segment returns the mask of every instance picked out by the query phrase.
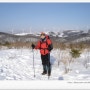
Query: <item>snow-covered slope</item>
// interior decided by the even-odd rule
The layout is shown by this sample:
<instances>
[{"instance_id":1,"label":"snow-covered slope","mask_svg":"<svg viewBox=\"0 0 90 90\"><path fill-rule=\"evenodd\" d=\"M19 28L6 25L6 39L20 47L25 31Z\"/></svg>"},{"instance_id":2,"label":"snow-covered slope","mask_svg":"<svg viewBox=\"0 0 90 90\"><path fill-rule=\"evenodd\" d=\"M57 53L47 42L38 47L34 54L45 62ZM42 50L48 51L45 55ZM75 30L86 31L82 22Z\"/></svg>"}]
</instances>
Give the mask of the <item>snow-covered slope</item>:
<instances>
[{"instance_id":1,"label":"snow-covered slope","mask_svg":"<svg viewBox=\"0 0 90 90\"><path fill-rule=\"evenodd\" d=\"M35 74L36 76L34 79L33 64L33 53L31 49L5 49L3 50L4 49L0 50L0 80L48 80L48 76L47 75L43 76L41 75L42 71L42 65L39 51L37 50L34 51L35 70ZM60 60L60 57L57 55L62 55L62 52L67 52L69 51L65 51L53 50L51 53L51 60L52 68L52 72L51 76L49 80L82 80L82 79L84 80L89 79L90 81L90 68L85 68L81 61L85 61L86 55L85 57L86 53L83 53L79 59L76 59L76 62L72 63L70 67L72 68L72 71L71 71L67 74L62 73L64 72L64 66L61 62L59 66L58 65L58 60Z\"/></svg>"},{"instance_id":2,"label":"snow-covered slope","mask_svg":"<svg viewBox=\"0 0 90 90\"><path fill-rule=\"evenodd\" d=\"M34 33L30 32L28 33L17 33L13 35L21 36L30 35L34 35Z\"/></svg>"},{"instance_id":3,"label":"snow-covered slope","mask_svg":"<svg viewBox=\"0 0 90 90\"><path fill-rule=\"evenodd\" d=\"M47 80L48 78L47 74L46 76L43 76L41 75L42 71L42 66L40 56L39 51L35 51L34 56L35 54L35 68L36 76L34 79L33 74L34 76L33 69L33 54L32 50L26 49L10 49L6 50L1 50L0 53L0 64L1 62L0 67L0 80ZM53 77L53 72L55 75L56 70L55 69L52 73L51 79L58 79L58 77L56 76ZM52 59L53 61L51 62L54 62L53 56Z\"/></svg>"}]
</instances>

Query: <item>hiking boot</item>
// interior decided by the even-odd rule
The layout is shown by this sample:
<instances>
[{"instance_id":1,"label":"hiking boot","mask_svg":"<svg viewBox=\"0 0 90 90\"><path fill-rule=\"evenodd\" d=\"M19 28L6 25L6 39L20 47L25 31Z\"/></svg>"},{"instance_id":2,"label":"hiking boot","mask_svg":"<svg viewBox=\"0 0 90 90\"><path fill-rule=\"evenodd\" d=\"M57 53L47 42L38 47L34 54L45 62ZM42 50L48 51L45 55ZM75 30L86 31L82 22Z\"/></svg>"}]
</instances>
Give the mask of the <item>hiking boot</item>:
<instances>
[{"instance_id":1,"label":"hiking boot","mask_svg":"<svg viewBox=\"0 0 90 90\"><path fill-rule=\"evenodd\" d=\"M48 74L47 73L47 72L43 72L42 75Z\"/></svg>"},{"instance_id":2,"label":"hiking boot","mask_svg":"<svg viewBox=\"0 0 90 90\"><path fill-rule=\"evenodd\" d=\"M48 76L51 76L51 68L48 72Z\"/></svg>"},{"instance_id":3,"label":"hiking boot","mask_svg":"<svg viewBox=\"0 0 90 90\"><path fill-rule=\"evenodd\" d=\"M49 74L48 72L48 76L51 76L50 72Z\"/></svg>"}]
</instances>

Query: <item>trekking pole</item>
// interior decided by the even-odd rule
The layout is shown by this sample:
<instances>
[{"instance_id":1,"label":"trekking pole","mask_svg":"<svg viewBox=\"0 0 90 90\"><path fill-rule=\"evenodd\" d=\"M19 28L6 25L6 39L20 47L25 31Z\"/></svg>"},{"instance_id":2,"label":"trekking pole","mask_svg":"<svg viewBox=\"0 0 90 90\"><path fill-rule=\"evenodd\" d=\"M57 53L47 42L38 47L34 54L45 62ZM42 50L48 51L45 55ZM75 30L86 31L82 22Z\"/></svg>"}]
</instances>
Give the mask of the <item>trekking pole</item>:
<instances>
[{"instance_id":1,"label":"trekking pole","mask_svg":"<svg viewBox=\"0 0 90 90\"><path fill-rule=\"evenodd\" d=\"M33 64L34 76L35 78L35 71L34 60L34 50L32 48L33 56Z\"/></svg>"},{"instance_id":2,"label":"trekking pole","mask_svg":"<svg viewBox=\"0 0 90 90\"><path fill-rule=\"evenodd\" d=\"M51 67L49 63L50 62L49 59L50 61L50 56L48 56L49 60L48 61L48 69L47 67L48 71L48 74L50 73L50 71ZM50 76L48 75L48 80L50 79Z\"/></svg>"},{"instance_id":3,"label":"trekking pole","mask_svg":"<svg viewBox=\"0 0 90 90\"><path fill-rule=\"evenodd\" d=\"M48 73L50 69L51 68L49 64L49 61L48 64ZM48 79L49 81L50 77L48 74Z\"/></svg>"}]
</instances>

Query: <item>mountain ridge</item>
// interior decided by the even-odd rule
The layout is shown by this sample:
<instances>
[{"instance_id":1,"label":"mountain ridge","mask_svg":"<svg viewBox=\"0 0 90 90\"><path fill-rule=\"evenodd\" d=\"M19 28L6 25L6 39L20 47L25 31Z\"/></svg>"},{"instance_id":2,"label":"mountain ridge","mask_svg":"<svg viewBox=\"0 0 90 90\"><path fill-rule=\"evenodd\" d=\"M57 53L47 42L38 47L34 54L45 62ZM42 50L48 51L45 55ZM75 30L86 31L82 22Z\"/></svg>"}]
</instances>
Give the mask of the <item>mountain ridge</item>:
<instances>
[{"instance_id":1,"label":"mountain ridge","mask_svg":"<svg viewBox=\"0 0 90 90\"><path fill-rule=\"evenodd\" d=\"M69 43L82 42L83 41L84 42L88 41L89 43L90 39L90 33L88 32L86 33L82 31L68 30L62 32L61 33L59 32L55 32L51 31L47 32L47 33L53 41L60 42ZM36 33L35 35L35 33L31 34L30 33L24 34L13 34L2 32L0 32L0 43L11 42L35 42L39 40L39 37L40 33Z\"/></svg>"}]
</instances>

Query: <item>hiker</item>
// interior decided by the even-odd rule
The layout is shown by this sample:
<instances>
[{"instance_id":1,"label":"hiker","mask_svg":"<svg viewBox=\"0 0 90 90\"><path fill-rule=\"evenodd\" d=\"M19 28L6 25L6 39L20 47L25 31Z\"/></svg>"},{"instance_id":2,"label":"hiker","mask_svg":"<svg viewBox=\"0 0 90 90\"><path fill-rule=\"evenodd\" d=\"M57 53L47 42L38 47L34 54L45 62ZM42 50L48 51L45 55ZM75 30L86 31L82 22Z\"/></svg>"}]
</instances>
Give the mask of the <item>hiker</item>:
<instances>
[{"instance_id":1,"label":"hiker","mask_svg":"<svg viewBox=\"0 0 90 90\"><path fill-rule=\"evenodd\" d=\"M32 46L32 49L39 49L41 54L41 58L43 67L43 71L42 75L48 74L49 77L51 74L51 68L50 57L50 53L53 48L52 42L49 37L50 36L46 35L43 31L40 36L40 40L38 42L36 46L34 44L30 45Z\"/></svg>"}]
</instances>

